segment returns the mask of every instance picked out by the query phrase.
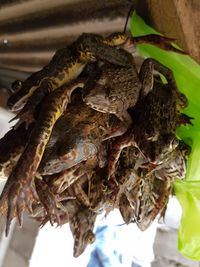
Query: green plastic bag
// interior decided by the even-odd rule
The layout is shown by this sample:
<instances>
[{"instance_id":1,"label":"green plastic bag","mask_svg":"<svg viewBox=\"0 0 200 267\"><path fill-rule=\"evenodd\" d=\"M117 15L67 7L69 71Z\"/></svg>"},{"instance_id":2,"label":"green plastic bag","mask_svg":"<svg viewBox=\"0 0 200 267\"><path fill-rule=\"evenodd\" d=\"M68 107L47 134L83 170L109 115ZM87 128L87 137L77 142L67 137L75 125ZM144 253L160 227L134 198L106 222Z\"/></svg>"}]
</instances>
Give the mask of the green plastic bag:
<instances>
[{"instance_id":1,"label":"green plastic bag","mask_svg":"<svg viewBox=\"0 0 200 267\"><path fill-rule=\"evenodd\" d=\"M144 44L146 45L138 45L139 52L142 56L151 57L159 61L173 71L178 87L187 97L189 101L189 105L184 111L184 113L194 118L193 122L194 126L183 126L177 129L177 136L182 139L191 146L192 150L188 162L186 179L183 181L175 181L174 186L175 192L182 207L182 218L178 233L178 249L185 256L194 260L200 260L200 65L188 56L182 55L176 53L164 51L154 46ZM158 33L153 29L144 23L144 21L135 13L134 13L131 20L131 29L133 36L138 36L153 33Z\"/></svg>"}]
</instances>

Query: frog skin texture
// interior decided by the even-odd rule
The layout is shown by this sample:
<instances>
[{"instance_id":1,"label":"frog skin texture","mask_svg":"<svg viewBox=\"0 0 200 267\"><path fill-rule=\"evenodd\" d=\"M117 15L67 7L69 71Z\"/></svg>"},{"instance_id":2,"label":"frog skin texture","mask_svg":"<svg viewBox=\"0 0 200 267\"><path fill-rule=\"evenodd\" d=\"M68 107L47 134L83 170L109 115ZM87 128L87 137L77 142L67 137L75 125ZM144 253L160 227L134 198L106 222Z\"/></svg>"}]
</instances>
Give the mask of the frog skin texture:
<instances>
[{"instance_id":1,"label":"frog skin texture","mask_svg":"<svg viewBox=\"0 0 200 267\"><path fill-rule=\"evenodd\" d=\"M34 119L33 115L35 108L48 93L53 91L77 78L87 63L92 62L97 60L106 61L119 66L127 66L129 63L126 56L124 57L123 53L119 53L115 48L121 46L128 47L140 43L148 43L156 45L161 48L166 50L185 54L185 52L177 49L171 45L172 39L153 34L139 37L129 37L123 33L114 33L106 38L104 38L99 35L88 33L83 33L76 41L69 46L61 49L57 51L50 62L39 71L34 73L24 81L16 81L13 86L15 92L8 100L7 106L13 111L16 111L22 109L14 119L20 119L17 125L24 121L25 121L27 125Z\"/></svg>"},{"instance_id":2,"label":"frog skin texture","mask_svg":"<svg viewBox=\"0 0 200 267\"><path fill-rule=\"evenodd\" d=\"M126 133L116 139L109 154L108 165L108 177L111 177L115 172L115 167L123 148L130 146L134 146L140 150L143 154L155 167L162 163L168 153L171 153L177 146L179 142L178 141L175 134L176 127L178 123L180 115L179 105L177 106L177 102L180 103L183 107L187 105L186 97L181 93L179 98L178 94L170 84L164 84L159 81L155 80L153 89L149 93L148 95L140 99L133 108L129 109L129 112L133 121L132 125ZM178 101L174 96L175 93L178 98Z\"/></svg>"},{"instance_id":3,"label":"frog skin texture","mask_svg":"<svg viewBox=\"0 0 200 267\"><path fill-rule=\"evenodd\" d=\"M116 34L104 39L100 36L92 34L83 34L78 40L67 49L60 50L54 57L51 62L40 71L32 75L20 85L17 92L8 100L8 106L14 110L23 108L16 117L20 119L18 126L23 122L26 122L26 127L32 120L33 114L38 104L42 101L42 108L34 127L30 135L28 143L14 169L8 178L0 199L0 207L7 205L7 217L6 234L8 234L10 223L13 218L17 216L20 223L23 210L26 209L32 214L32 205L33 201L38 201L38 196L35 189L34 181L36 174L44 153L45 148L50 138L51 133L55 123L65 110L71 99L72 92L78 87L83 87L85 83L82 79L76 78L88 62L99 60L105 61L109 58L110 63L116 64L120 66L125 66L130 63L112 46L118 46L127 43L127 41L134 42L134 38L129 38L122 34ZM165 41L164 46L174 51L174 49L169 45L170 39L160 37L158 45L163 44L160 40Z\"/></svg>"},{"instance_id":4,"label":"frog skin texture","mask_svg":"<svg viewBox=\"0 0 200 267\"><path fill-rule=\"evenodd\" d=\"M116 174L116 178L119 184L121 184L121 191L118 197L118 201L119 209L126 223L135 222L142 231L146 230L158 214L163 212L166 206L170 194L172 190L172 184L175 179L183 179L186 174L186 162L185 151L188 151L188 147L184 147L180 145L168 155L166 161L159 166L159 168L149 173L147 169L142 167L141 162L143 162L143 155L134 147L125 148L120 158L120 164ZM139 164L136 162L139 161Z\"/></svg>"}]
</instances>

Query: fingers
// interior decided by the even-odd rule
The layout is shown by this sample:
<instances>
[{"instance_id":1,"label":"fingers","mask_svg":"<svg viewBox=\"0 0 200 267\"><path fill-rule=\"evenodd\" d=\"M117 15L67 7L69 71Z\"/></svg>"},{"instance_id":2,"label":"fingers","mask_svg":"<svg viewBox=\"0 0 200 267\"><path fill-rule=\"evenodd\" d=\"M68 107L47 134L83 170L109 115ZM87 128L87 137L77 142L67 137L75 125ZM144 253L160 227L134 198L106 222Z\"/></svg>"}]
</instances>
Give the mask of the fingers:
<instances>
[{"instance_id":1,"label":"fingers","mask_svg":"<svg viewBox=\"0 0 200 267\"><path fill-rule=\"evenodd\" d=\"M0 206L2 206L5 204L5 200L6 200L8 207L7 206L6 225L5 233L7 237L8 235L10 230L10 226L13 219L14 218L16 217L20 226L21 227L23 223L23 212L26 208L30 214L33 214L33 210L32 206L33 200L38 200L38 196L33 188L29 188L29 191L25 188L20 188L20 184L18 186L15 184L9 188L8 193L6 192L5 191L0 200Z\"/></svg>"},{"instance_id":2,"label":"fingers","mask_svg":"<svg viewBox=\"0 0 200 267\"><path fill-rule=\"evenodd\" d=\"M24 208L23 206L23 202L21 198L19 198L16 205L16 214L18 221L20 227L22 227L23 221L23 212Z\"/></svg>"}]
</instances>

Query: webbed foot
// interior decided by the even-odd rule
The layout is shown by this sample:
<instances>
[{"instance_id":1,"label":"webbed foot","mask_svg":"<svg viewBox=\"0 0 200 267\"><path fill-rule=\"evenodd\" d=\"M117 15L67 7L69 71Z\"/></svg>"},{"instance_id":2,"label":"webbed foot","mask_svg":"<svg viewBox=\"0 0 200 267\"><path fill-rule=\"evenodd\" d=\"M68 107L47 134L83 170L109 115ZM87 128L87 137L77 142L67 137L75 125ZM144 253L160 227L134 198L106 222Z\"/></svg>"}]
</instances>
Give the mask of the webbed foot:
<instances>
[{"instance_id":1,"label":"webbed foot","mask_svg":"<svg viewBox=\"0 0 200 267\"><path fill-rule=\"evenodd\" d=\"M9 123L15 120L19 119L17 123L12 127L15 129L16 129L23 123L25 123L25 129L27 130L29 125L35 121L35 118L33 117L33 113L30 111L23 112L22 114L21 110L16 116L9 121Z\"/></svg>"},{"instance_id":2,"label":"webbed foot","mask_svg":"<svg viewBox=\"0 0 200 267\"><path fill-rule=\"evenodd\" d=\"M32 206L32 205L34 201L38 201L38 197L34 187L32 184L28 183L23 183L20 181L15 181L9 184L7 183L4 188L0 198L0 207L2 207L6 204L7 204L6 227L6 236L8 236L11 222L15 217L17 218L20 226L22 226L22 213L26 208L31 215L33 213Z\"/></svg>"},{"instance_id":3,"label":"webbed foot","mask_svg":"<svg viewBox=\"0 0 200 267\"><path fill-rule=\"evenodd\" d=\"M60 219L59 209L67 213L67 211L61 203L57 197L51 190L49 186L43 180L37 179L36 179L35 183L37 192L42 205L43 205L45 209L47 214L46 218L47 222L49 220L52 226L53 225L55 221L59 226L61 224Z\"/></svg>"},{"instance_id":4,"label":"webbed foot","mask_svg":"<svg viewBox=\"0 0 200 267\"><path fill-rule=\"evenodd\" d=\"M193 122L191 120L195 119L194 118L182 113L181 113L178 118L178 125L185 125L183 126L190 124L188 125L192 125L193 127Z\"/></svg>"}]
</instances>

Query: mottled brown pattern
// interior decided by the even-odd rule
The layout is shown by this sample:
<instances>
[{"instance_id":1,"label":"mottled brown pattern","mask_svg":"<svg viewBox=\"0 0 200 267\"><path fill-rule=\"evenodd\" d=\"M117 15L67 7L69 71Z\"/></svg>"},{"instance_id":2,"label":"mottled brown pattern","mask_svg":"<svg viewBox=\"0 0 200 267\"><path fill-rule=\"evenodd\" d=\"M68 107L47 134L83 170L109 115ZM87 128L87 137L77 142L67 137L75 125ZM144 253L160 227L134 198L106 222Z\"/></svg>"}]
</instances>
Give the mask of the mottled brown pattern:
<instances>
[{"instance_id":1,"label":"mottled brown pattern","mask_svg":"<svg viewBox=\"0 0 200 267\"><path fill-rule=\"evenodd\" d=\"M34 188L33 183L38 167L43 155L45 147L50 137L46 132L45 126L47 121L50 133L57 119L61 116L73 90L74 90L79 82L73 82L70 88L68 86L64 86L52 93L46 100L44 104L43 109L38 118L38 122L36 123L34 128L30 136L31 143L30 141L20 158L16 167L10 175L2 193L0 200L0 206L4 205L4 201L8 201L8 207L7 220L6 233L8 233L10 223L13 217L16 210L20 210L20 215L26 206L29 210L33 200L38 198ZM51 107L57 107L56 111L52 114L47 107L48 106L51 111ZM28 206L27 205L27 199L31 199Z\"/></svg>"},{"instance_id":2,"label":"mottled brown pattern","mask_svg":"<svg viewBox=\"0 0 200 267\"><path fill-rule=\"evenodd\" d=\"M21 226L22 222L22 214L25 209L39 220L42 226L49 221L53 224L62 225L68 221L74 238L74 257L78 256L83 252L87 245L93 242L95 237L93 231L94 224L97 214L105 210L107 214L112 208L119 208L126 224L135 221L141 230L145 230L150 224L157 214L163 211L169 196L173 179L183 179L186 170L183 150L175 135L175 129L180 120L180 109L186 106L187 102L185 96L178 91L171 71L156 61L151 59L145 60L138 75L136 70L133 57L127 52L115 47L123 44L124 49L139 42L152 42L165 49L176 51L170 44L171 39L152 36L129 38L121 33L116 33L107 38L92 34L82 34L70 47L59 50L48 65L39 72L32 74L26 81L13 85L20 90L9 100L10 107L19 109L26 103L24 107L16 116L20 119L13 130L0 143L0 148L6 148L10 137L16 136L18 141L22 125L22 134L27 135L29 139L19 143L15 146L9 146L9 151L4 157L0 155L0 162L9 175L6 185L0 198L0 209L7 217L6 234L8 234L11 220L16 216ZM87 100L87 91L91 89L94 102L90 106L103 112L95 111L80 100L81 96L76 92L71 99L72 92L78 87L82 87L86 84L86 91L83 98ZM168 84L164 86L158 78L152 90L153 74L154 69L161 73L167 78ZM94 61L98 61L89 65L76 80L86 64ZM129 116L126 111L131 107ZM98 96L104 96L99 102ZM27 128L32 121L32 128ZM12 158L12 164L7 163ZM113 113L118 116L108 114Z\"/></svg>"},{"instance_id":3,"label":"mottled brown pattern","mask_svg":"<svg viewBox=\"0 0 200 267\"><path fill-rule=\"evenodd\" d=\"M178 144L175 133L176 127L178 123L178 119L180 115L180 111L177 107L177 103L182 101L182 106L186 105L186 97L180 93L180 99L178 93L176 93L177 98L174 97L174 93L178 90L174 85L175 81L171 85L171 79L169 84L162 84L159 80L155 80L153 89L148 93L146 97L141 98L132 109L128 109L134 123L129 131L115 141L111 150L108 164L109 168L109 177L115 172L115 166L123 148L131 145L139 148L139 149L145 156L148 160L154 164L161 164L167 154L174 150Z\"/></svg>"},{"instance_id":4,"label":"mottled brown pattern","mask_svg":"<svg viewBox=\"0 0 200 267\"><path fill-rule=\"evenodd\" d=\"M104 139L108 139L116 135L119 135L124 133L126 129L124 125L114 115L110 117L110 115L98 112L90 108L81 101L79 99L79 103L72 102L72 103L68 108L66 112L55 127L55 134L53 130L52 136L54 135L59 132L59 137L57 137L55 142L52 143L53 147L49 144L45 151L43 159L39 168L39 172L42 174L49 174L61 172L74 166L81 162L98 155L103 162L101 148L101 144Z\"/></svg>"}]
</instances>

